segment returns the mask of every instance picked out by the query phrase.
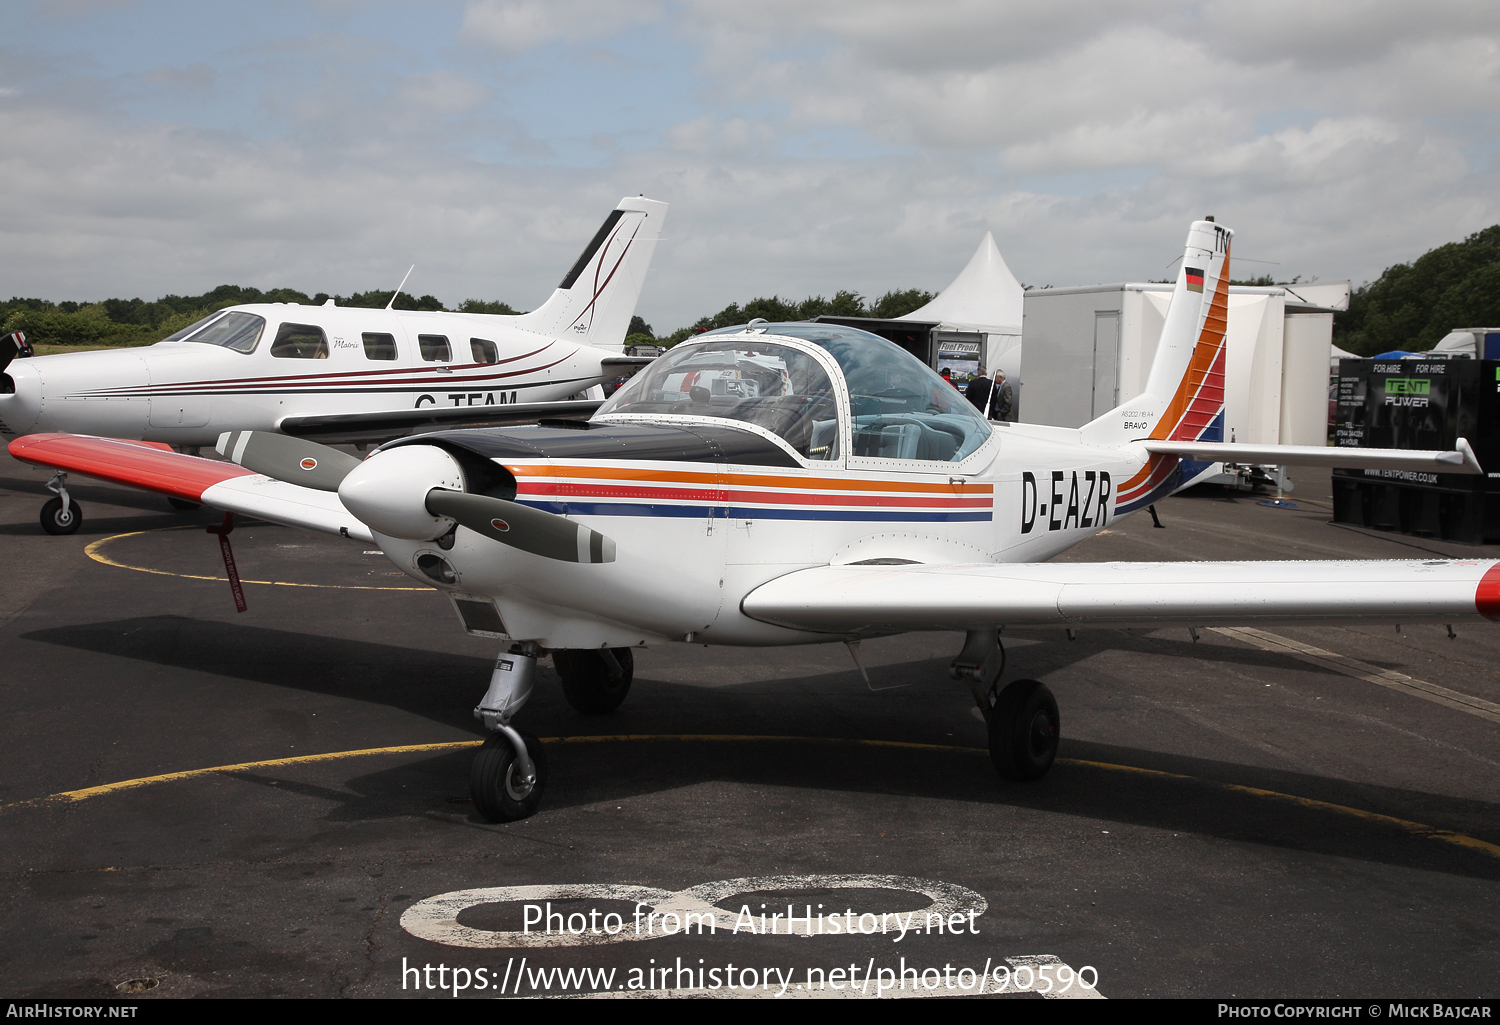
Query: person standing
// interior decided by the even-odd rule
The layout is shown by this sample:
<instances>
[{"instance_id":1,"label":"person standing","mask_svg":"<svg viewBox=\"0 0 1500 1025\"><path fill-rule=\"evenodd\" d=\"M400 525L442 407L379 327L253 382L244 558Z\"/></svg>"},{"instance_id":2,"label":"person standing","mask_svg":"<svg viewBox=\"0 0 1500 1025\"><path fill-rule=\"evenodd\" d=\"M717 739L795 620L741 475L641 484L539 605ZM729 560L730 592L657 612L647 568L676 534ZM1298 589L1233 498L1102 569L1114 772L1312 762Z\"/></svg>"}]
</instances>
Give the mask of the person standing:
<instances>
[{"instance_id":1,"label":"person standing","mask_svg":"<svg viewBox=\"0 0 1500 1025\"><path fill-rule=\"evenodd\" d=\"M989 416L990 420L1011 422L1013 417L1014 390L1001 370L997 369L994 377L993 388L993 394Z\"/></svg>"},{"instance_id":2,"label":"person standing","mask_svg":"<svg viewBox=\"0 0 1500 1025\"><path fill-rule=\"evenodd\" d=\"M993 383L986 375L986 369L982 365L978 367L977 375L970 380L965 391L965 396L971 404L982 413L986 413L991 395Z\"/></svg>"}]
</instances>

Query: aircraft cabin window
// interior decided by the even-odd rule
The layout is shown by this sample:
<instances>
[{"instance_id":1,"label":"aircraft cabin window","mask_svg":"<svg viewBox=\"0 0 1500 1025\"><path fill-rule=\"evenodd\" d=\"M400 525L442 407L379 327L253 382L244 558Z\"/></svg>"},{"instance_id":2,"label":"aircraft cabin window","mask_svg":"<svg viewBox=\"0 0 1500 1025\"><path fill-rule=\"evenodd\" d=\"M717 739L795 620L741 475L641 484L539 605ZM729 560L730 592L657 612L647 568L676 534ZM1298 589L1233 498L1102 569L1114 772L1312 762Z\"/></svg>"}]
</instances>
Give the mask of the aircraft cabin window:
<instances>
[{"instance_id":1,"label":"aircraft cabin window","mask_svg":"<svg viewBox=\"0 0 1500 1025\"><path fill-rule=\"evenodd\" d=\"M171 335L163 341L190 341L217 345L247 354L256 348L266 323L260 316L242 312L232 311L221 316L216 314Z\"/></svg>"},{"instance_id":2,"label":"aircraft cabin window","mask_svg":"<svg viewBox=\"0 0 1500 1025\"><path fill-rule=\"evenodd\" d=\"M727 418L760 426L782 438L797 452L809 460L832 460L840 457L837 404L831 380L816 359L799 350L755 338L688 346L673 350L651 363L612 395L598 413L664 413Z\"/></svg>"},{"instance_id":3,"label":"aircraft cabin window","mask_svg":"<svg viewBox=\"0 0 1500 1025\"><path fill-rule=\"evenodd\" d=\"M362 338L365 354L368 359L389 361L397 359L396 343L393 335L385 333L363 333Z\"/></svg>"},{"instance_id":4,"label":"aircraft cabin window","mask_svg":"<svg viewBox=\"0 0 1500 1025\"><path fill-rule=\"evenodd\" d=\"M429 362L450 362L452 358L448 337L441 335L420 334L418 338L420 354L422 359Z\"/></svg>"},{"instance_id":5,"label":"aircraft cabin window","mask_svg":"<svg viewBox=\"0 0 1500 1025\"><path fill-rule=\"evenodd\" d=\"M859 457L946 462L958 462L979 448L991 434L989 423L961 393L926 364L888 340L854 328L820 323L766 324L766 335L781 334L816 344L830 353L840 366L848 388L853 420L853 455ZM737 327L713 334L744 330Z\"/></svg>"},{"instance_id":6,"label":"aircraft cabin window","mask_svg":"<svg viewBox=\"0 0 1500 1025\"><path fill-rule=\"evenodd\" d=\"M496 343L481 338L471 338L470 343L473 359L477 364L494 364L498 362L498 351Z\"/></svg>"},{"instance_id":7,"label":"aircraft cabin window","mask_svg":"<svg viewBox=\"0 0 1500 1025\"><path fill-rule=\"evenodd\" d=\"M329 346L324 332L318 326L290 323L282 323L279 328L270 350L271 355L278 358L327 359L329 355Z\"/></svg>"}]
</instances>

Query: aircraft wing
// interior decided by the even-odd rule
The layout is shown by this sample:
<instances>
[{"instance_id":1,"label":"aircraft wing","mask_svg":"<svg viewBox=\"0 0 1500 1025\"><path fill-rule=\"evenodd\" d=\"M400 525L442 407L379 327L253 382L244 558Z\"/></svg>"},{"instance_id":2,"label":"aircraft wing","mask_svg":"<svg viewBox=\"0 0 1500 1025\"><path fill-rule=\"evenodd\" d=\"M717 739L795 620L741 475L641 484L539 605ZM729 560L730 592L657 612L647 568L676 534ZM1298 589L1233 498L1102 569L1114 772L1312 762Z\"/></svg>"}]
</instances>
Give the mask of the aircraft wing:
<instances>
[{"instance_id":1,"label":"aircraft wing","mask_svg":"<svg viewBox=\"0 0 1500 1025\"><path fill-rule=\"evenodd\" d=\"M1072 563L826 566L792 572L760 586L743 599L742 610L752 618L786 627L838 634L925 629L970 630L1024 625L1085 626L1240 625L1286 621L1333 620L1406 623L1422 620L1451 623L1476 615L1500 622L1500 561L1435 559L1419 561L1334 561L1127 563Z\"/></svg>"},{"instance_id":2,"label":"aircraft wing","mask_svg":"<svg viewBox=\"0 0 1500 1025\"><path fill-rule=\"evenodd\" d=\"M412 409L378 412L283 417L277 426L284 433L329 444L358 441L387 439L407 434L415 428L425 426L456 427L489 426L511 423L532 422L542 418L563 418L586 419L603 404L603 400L588 399L508 404L503 405L440 407L435 405Z\"/></svg>"},{"instance_id":3,"label":"aircraft wing","mask_svg":"<svg viewBox=\"0 0 1500 1025\"><path fill-rule=\"evenodd\" d=\"M1140 443L1146 450L1154 453L1173 454L1207 462L1225 462L1253 465L1299 465L1409 470L1459 474L1484 474L1468 441L1458 438L1453 451L1429 451L1343 447L1262 445L1164 440L1148 440Z\"/></svg>"},{"instance_id":4,"label":"aircraft wing","mask_svg":"<svg viewBox=\"0 0 1500 1025\"><path fill-rule=\"evenodd\" d=\"M282 524L372 542L368 528L345 509L336 494L288 484L254 472L233 463L180 454L163 444L66 434L36 434L15 439L7 446L11 455L23 461L139 488Z\"/></svg>"},{"instance_id":5,"label":"aircraft wing","mask_svg":"<svg viewBox=\"0 0 1500 1025\"><path fill-rule=\"evenodd\" d=\"M641 368L659 358L655 356L636 356L622 355L604 358L600 360L601 366L608 368Z\"/></svg>"}]
</instances>

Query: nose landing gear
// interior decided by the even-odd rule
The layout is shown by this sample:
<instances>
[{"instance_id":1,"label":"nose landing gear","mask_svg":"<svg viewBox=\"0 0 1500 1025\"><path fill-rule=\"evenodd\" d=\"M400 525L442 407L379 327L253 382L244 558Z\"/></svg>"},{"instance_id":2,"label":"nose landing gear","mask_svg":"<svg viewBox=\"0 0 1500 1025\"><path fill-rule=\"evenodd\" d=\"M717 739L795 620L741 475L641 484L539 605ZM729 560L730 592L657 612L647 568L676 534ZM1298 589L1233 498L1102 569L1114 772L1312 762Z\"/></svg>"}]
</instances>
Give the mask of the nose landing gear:
<instances>
[{"instance_id":1,"label":"nose landing gear","mask_svg":"<svg viewBox=\"0 0 1500 1025\"><path fill-rule=\"evenodd\" d=\"M40 515L41 527L48 533L54 535L65 535L75 533L81 524L82 518L81 508L72 502L65 486L67 473L60 470L55 472L45 487L57 496L44 503Z\"/></svg>"},{"instance_id":2,"label":"nose landing gear","mask_svg":"<svg viewBox=\"0 0 1500 1025\"><path fill-rule=\"evenodd\" d=\"M471 799L482 817L492 822L514 821L532 815L539 808L547 781L547 763L542 745L535 736L519 731L510 725L510 720L528 700L534 686L537 646L524 643L497 657L490 687L473 713L492 733L482 746L471 767Z\"/></svg>"},{"instance_id":3,"label":"nose landing gear","mask_svg":"<svg viewBox=\"0 0 1500 1025\"><path fill-rule=\"evenodd\" d=\"M1045 685L1035 680L1017 680L1000 690L998 684L1005 667L1005 655L997 631L968 631L963 649L950 666L951 675L956 679L966 679L987 725L988 745L992 763L1003 779L1020 782L1039 780L1048 773L1056 757L1060 735L1060 716L1055 698Z\"/></svg>"}]
</instances>

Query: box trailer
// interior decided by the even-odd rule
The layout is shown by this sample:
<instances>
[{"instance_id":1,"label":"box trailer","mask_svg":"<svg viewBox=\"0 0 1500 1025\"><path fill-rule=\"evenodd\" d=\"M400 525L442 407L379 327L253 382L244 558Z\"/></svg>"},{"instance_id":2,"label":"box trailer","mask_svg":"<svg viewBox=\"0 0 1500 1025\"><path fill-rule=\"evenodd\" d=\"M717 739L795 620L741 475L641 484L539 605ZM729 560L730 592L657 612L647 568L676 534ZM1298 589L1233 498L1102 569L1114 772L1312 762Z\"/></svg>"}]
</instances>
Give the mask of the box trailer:
<instances>
[{"instance_id":1,"label":"box trailer","mask_svg":"<svg viewBox=\"0 0 1500 1025\"><path fill-rule=\"evenodd\" d=\"M1486 474L1482 476L1404 471L1336 468L1333 472L1334 522L1474 544L1500 539L1500 360L1443 359L1421 360L1348 359L1340 361L1335 432L1336 446L1452 450L1458 438L1467 439Z\"/></svg>"}]
</instances>

